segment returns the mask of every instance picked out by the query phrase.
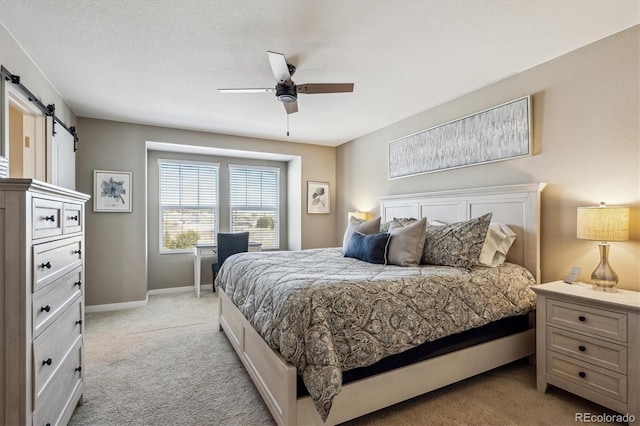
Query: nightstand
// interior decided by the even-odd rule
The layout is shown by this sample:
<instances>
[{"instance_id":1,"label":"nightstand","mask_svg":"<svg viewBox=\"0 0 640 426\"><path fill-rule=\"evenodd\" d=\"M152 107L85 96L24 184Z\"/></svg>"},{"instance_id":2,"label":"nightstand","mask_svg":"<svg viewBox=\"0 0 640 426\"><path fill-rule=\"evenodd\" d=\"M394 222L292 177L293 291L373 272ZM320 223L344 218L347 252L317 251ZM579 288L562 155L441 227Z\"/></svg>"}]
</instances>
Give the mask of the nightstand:
<instances>
[{"instance_id":1,"label":"nightstand","mask_svg":"<svg viewBox=\"0 0 640 426\"><path fill-rule=\"evenodd\" d=\"M637 422L640 418L640 292L621 290L613 293L596 291L588 284L566 284L562 280L532 287L537 294L536 330L537 338L537 390L545 394L548 383L618 412L635 416Z\"/></svg>"}]
</instances>

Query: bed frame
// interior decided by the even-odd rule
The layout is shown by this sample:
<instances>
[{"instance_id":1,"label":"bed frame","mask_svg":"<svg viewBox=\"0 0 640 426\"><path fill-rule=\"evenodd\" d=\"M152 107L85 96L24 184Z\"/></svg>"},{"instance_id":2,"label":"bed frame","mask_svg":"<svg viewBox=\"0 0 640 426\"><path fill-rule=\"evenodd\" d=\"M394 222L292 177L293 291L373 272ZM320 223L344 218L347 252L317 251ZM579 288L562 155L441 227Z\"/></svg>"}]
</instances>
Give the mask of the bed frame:
<instances>
[{"instance_id":1,"label":"bed frame","mask_svg":"<svg viewBox=\"0 0 640 426\"><path fill-rule=\"evenodd\" d=\"M309 396L296 398L296 368L275 351L270 348L224 293L220 290L220 329L225 332L248 372L275 420L280 425L335 425L470 377L535 353L535 329L528 330L343 385L341 392L335 397L327 422L323 423ZM493 211L492 221L507 224L518 236L509 252L508 261L525 266L540 281L539 256L540 194L545 187L544 183L527 184L380 197L380 215L383 222L398 217L413 217L452 222L466 220Z\"/></svg>"}]
</instances>

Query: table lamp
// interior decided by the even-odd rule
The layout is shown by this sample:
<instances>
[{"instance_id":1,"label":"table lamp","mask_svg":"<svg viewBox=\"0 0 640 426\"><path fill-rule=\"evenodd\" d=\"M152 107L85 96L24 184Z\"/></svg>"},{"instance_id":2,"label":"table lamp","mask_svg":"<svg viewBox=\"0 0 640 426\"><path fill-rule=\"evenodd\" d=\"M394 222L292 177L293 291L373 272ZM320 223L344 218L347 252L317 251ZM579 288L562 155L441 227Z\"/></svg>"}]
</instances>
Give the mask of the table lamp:
<instances>
[{"instance_id":1,"label":"table lamp","mask_svg":"<svg viewBox=\"0 0 640 426\"><path fill-rule=\"evenodd\" d=\"M352 217L355 217L362 220L368 220L370 215L369 214L368 212L362 212L356 211L354 212L348 212L348 219Z\"/></svg>"},{"instance_id":2,"label":"table lamp","mask_svg":"<svg viewBox=\"0 0 640 426\"><path fill-rule=\"evenodd\" d=\"M608 241L624 241L628 240L629 222L629 207L623 206L608 206L603 202L597 207L579 207L577 210L577 239L583 239L600 241L599 245L600 263L591 275L594 289L604 291L616 291L618 281L618 277L609 264L608 259L608 255L610 247Z\"/></svg>"}]
</instances>

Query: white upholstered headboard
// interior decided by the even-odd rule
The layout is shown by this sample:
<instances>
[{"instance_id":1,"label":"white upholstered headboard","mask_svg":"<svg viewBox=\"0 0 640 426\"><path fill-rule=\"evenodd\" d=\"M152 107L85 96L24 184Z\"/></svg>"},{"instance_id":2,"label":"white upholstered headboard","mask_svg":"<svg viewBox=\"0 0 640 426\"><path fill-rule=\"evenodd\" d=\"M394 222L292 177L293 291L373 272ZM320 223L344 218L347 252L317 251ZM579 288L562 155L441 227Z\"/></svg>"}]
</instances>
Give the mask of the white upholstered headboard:
<instances>
[{"instance_id":1,"label":"white upholstered headboard","mask_svg":"<svg viewBox=\"0 0 640 426\"><path fill-rule=\"evenodd\" d=\"M403 217L426 218L430 220L438 220L448 222L464 221L492 212L492 222L507 224L516 234L516 239L509 252L507 260L525 267L535 276L538 283L541 279L540 266L540 238L539 234L540 218L540 194L546 185L545 183L525 184L408 194L379 197L381 222Z\"/></svg>"}]
</instances>

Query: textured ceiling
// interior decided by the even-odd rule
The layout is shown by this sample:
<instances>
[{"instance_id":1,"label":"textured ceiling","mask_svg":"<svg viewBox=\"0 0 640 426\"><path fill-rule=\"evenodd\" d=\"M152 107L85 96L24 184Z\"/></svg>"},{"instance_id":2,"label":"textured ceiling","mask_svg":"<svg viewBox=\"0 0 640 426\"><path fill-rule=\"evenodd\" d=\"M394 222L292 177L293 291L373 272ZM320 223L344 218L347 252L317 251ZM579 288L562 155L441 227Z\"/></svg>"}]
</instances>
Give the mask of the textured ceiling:
<instances>
[{"instance_id":1,"label":"textured ceiling","mask_svg":"<svg viewBox=\"0 0 640 426\"><path fill-rule=\"evenodd\" d=\"M640 23L639 1L541 1L453 1L349 0L329 1L99 0L0 0L0 20L79 116L271 139L336 146L575 49ZM275 83L265 51L282 52L297 69L295 83L356 83L353 94L299 95L299 112L290 116L290 137L286 136L286 113L272 93L246 94L219 94L216 88L273 87Z\"/></svg>"}]
</instances>

